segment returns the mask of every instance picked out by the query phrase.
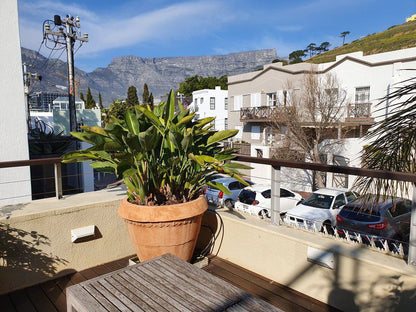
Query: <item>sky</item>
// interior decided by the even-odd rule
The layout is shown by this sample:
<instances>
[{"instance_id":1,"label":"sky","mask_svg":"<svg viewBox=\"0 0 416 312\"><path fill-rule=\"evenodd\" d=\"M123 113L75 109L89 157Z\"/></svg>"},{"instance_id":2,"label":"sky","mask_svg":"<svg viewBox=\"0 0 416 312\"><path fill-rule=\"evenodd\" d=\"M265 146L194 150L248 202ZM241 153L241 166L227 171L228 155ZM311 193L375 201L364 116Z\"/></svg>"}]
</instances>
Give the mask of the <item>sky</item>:
<instances>
[{"instance_id":1,"label":"sky","mask_svg":"<svg viewBox=\"0 0 416 312\"><path fill-rule=\"evenodd\" d=\"M341 32L350 31L344 42L349 42L367 35L385 30L391 26L404 23L406 19L416 13L416 0L226 0L177 1L173 0L84 0L80 1L18 0L20 36L22 46L39 52L47 57L66 59L65 53L61 54L62 50L51 52L42 41L44 20L53 20L53 16L57 14L64 18L67 14L80 17L81 33L88 33L90 40L75 51L75 66L85 71L90 72L99 67L106 67L113 58L129 55L144 57L161 57L217 55L254 50L275 48L279 57L286 57L293 51L303 49L311 43L329 42L333 48L342 44Z\"/></svg>"}]
</instances>

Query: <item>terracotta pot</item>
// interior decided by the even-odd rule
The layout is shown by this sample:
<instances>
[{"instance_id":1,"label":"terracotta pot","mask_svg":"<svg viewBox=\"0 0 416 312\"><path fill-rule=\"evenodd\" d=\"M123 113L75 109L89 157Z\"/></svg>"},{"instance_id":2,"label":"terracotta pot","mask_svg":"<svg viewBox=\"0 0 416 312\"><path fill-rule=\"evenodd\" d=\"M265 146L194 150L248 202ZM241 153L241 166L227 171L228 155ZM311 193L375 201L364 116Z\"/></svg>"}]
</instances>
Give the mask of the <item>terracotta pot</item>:
<instances>
[{"instance_id":1,"label":"terracotta pot","mask_svg":"<svg viewBox=\"0 0 416 312\"><path fill-rule=\"evenodd\" d=\"M124 219L130 236L140 261L145 261L167 253L170 253L188 262L191 260L201 226L202 215L206 211L208 206L204 197L200 196L198 199L185 203L173 205L155 206L143 206L129 203L127 198L123 199L118 212L120 216Z\"/></svg>"}]
</instances>

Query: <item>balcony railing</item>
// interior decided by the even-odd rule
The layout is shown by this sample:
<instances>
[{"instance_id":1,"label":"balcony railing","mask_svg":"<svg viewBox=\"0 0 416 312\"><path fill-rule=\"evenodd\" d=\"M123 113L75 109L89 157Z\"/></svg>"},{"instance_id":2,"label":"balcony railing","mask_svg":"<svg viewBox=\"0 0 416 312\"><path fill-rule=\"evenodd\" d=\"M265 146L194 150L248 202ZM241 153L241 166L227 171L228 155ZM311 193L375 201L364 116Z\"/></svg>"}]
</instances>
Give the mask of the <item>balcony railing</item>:
<instances>
[{"instance_id":1,"label":"balcony railing","mask_svg":"<svg viewBox=\"0 0 416 312\"><path fill-rule=\"evenodd\" d=\"M371 118L371 103L349 103L347 107L347 118L355 118L353 119L360 118Z\"/></svg>"},{"instance_id":2,"label":"balcony railing","mask_svg":"<svg viewBox=\"0 0 416 312\"><path fill-rule=\"evenodd\" d=\"M240 113L240 121L261 121L265 122L270 121L277 121L279 117L279 113L281 113L283 109L276 107L263 106L259 107L251 107L241 108Z\"/></svg>"}]
</instances>

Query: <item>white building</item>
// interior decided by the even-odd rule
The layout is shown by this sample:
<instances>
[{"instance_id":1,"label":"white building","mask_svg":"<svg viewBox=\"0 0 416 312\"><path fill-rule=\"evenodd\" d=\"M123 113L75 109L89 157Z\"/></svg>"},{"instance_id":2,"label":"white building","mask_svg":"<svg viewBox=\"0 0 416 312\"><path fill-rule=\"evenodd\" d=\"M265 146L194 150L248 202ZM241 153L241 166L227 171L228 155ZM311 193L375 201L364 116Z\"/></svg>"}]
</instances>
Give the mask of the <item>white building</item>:
<instances>
[{"instance_id":1,"label":"white building","mask_svg":"<svg viewBox=\"0 0 416 312\"><path fill-rule=\"evenodd\" d=\"M52 101L52 108L50 104L49 107L49 112L51 112L53 110L68 111L69 109L69 102L68 97L59 97ZM82 100L78 98L76 98L75 101L76 110L86 109L85 108L85 102Z\"/></svg>"},{"instance_id":2,"label":"white building","mask_svg":"<svg viewBox=\"0 0 416 312\"><path fill-rule=\"evenodd\" d=\"M416 62L416 47L394 51L364 56L362 52L356 52L337 56L335 61L317 65L315 64L303 63L284 66L280 63L266 64L262 70L228 77L228 91L230 100L229 111L229 128L240 130L239 139L251 143L251 156L272 155L270 150L282 144L277 134L270 138L273 133L270 129L271 119L278 108L278 99L289 97L292 92L301 92L303 77L311 71L320 74L334 73L343 88L347 93L347 101L343 110L344 114L340 119L342 126L354 130L344 142L326 153L328 163L338 163L342 165L361 167L361 155L362 147L367 143L362 138L363 134L376 122L384 119L390 112L390 103L383 107L377 106L382 98L392 93L394 89L408 79L415 76ZM270 173L266 170L251 170L258 175L263 172L259 178L264 179L270 179ZM335 186L333 176L329 173L327 177L327 186ZM346 186L351 186L353 179L349 179ZM292 86L292 90L287 90L288 85ZM299 186L293 188L300 190Z\"/></svg>"},{"instance_id":3,"label":"white building","mask_svg":"<svg viewBox=\"0 0 416 312\"><path fill-rule=\"evenodd\" d=\"M202 119L208 117L216 117L214 124L214 130L223 130L228 129L228 90L221 90L221 86L216 86L215 89L205 89L192 92L193 101L190 105L190 109L196 111L196 119Z\"/></svg>"},{"instance_id":4,"label":"white building","mask_svg":"<svg viewBox=\"0 0 416 312\"><path fill-rule=\"evenodd\" d=\"M18 19L17 0L2 0L0 3L0 28L8 31L2 31L0 34L1 47L0 52L0 99L1 97L0 106L0 162L20 160L29 160L26 117L23 80ZM30 168L28 167L0 168L0 205L31 201L31 194Z\"/></svg>"}]
</instances>

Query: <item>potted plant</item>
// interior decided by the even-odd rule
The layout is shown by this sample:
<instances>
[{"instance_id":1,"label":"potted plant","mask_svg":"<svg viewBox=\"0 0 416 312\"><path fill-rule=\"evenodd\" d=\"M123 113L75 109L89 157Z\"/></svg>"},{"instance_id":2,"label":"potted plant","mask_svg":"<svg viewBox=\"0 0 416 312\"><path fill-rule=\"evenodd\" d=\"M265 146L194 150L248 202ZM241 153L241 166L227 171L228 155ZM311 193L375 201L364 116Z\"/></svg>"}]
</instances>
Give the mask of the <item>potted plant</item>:
<instances>
[{"instance_id":1,"label":"potted plant","mask_svg":"<svg viewBox=\"0 0 416 312\"><path fill-rule=\"evenodd\" d=\"M191 260L200 228L202 216L207 208L207 203L201 193L202 186L208 184L228 192L220 183L206 182L206 178L217 172L225 173L244 183L238 170L251 168L244 165L230 162L234 150L222 146L220 142L235 135L239 130L213 131L211 123L215 118L207 118L200 120L193 120L195 114L185 109L179 102L179 110L175 112L174 92L171 91L166 102L152 108L136 106L134 111L127 111L123 121L112 117L105 127L83 127L83 132L71 132L73 136L92 145L89 149L67 153L63 158L63 162L92 161L91 166L98 171L113 172L124 181L127 188L127 196L120 205L119 214L125 221L130 236L141 262L166 253L171 253L187 261Z\"/></svg>"}]
</instances>

